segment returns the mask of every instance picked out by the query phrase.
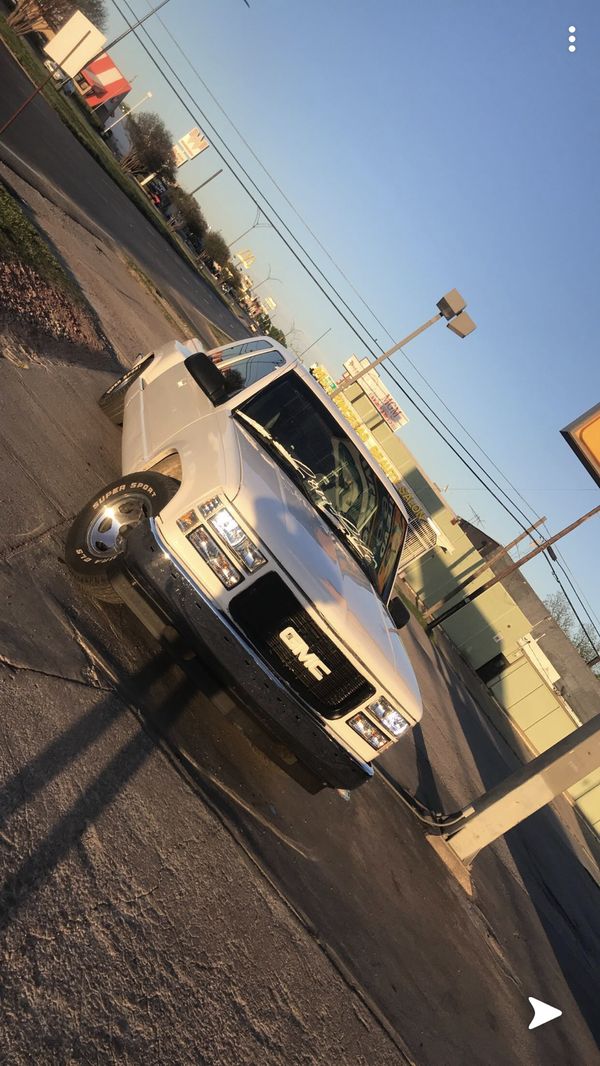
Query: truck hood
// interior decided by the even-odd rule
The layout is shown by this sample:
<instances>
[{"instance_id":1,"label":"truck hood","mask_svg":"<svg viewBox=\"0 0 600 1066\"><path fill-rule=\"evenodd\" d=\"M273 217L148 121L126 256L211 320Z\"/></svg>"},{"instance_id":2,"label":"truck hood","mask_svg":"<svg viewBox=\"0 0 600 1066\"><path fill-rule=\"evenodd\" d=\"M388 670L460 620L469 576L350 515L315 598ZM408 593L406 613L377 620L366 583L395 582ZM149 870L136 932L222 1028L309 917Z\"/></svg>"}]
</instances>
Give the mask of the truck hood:
<instances>
[{"instance_id":1,"label":"truck hood","mask_svg":"<svg viewBox=\"0 0 600 1066\"><path fill-rule=\"evenodd\" d=\"M285 570L352 655L364 664L366 673L414 723L422 717L422 703L415 675L397 630L365 574L337 536L290 479L286 473L256 441L234 422L241 465L241 480L236 493L229 495L240 514L254 530L269 554Z\"/></svg>"}]
</instances>

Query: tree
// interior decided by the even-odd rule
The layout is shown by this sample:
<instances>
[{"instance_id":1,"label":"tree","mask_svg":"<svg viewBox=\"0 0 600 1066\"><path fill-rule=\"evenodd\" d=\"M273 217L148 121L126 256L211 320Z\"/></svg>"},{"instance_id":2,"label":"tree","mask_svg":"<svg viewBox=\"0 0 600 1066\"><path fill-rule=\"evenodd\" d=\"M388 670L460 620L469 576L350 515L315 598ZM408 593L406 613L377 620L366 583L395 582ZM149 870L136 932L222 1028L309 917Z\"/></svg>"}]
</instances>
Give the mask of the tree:
<instances>
[{"instance_id":1,"label":"tree","mask_svg":"<svg viewBox=\"0 0 600 1066\"><path fill-rule=\"evenodd\" d=\"M225 269L227 274L227 280L230 285L237 295L241 294L242 290L242 280L239 272L231 261L229 259Z\"/></svg>"},{"instance_id":2,"label":"tree","mask_svg":"<svg viewBox=\"0 0 600 1066\"><path fill-rule=\"evenodd\" d=\"M272 324L271 325L269 331L268 330L270 336L284 346L287 346L286 336L282 330L278 327Z\"/></svg>"},{"instance_id":3,"label":"tree","mask_svg":"<svg viewBox=\"0 0 600 1066\"><path fill-rule=\"evenodd\" d=\"M287 347L287 343L286 336L280 328L273 324L268 314L262 312L257 318L257 322L262 333L271 337L277 341L285 347Z\"/></svg>"},{"instance_id":4,"label":"tree","mask_svg":"<svg viewBox=\"0 0 600 1066\"><path fill-rule=\"evenodd\" d=\"M229 261L229 248L221 234L217 231L211 230L207 234L204 240L203 254L205 258L210 258L222 268L226 267Z\"/></svg>"},{"instance_id":5,"label":"tree","mask_svg":"<svg viewBox=\"0 0 600 1066\"><path fill-rule=\"evenodd\" d=\"M179 186L176 186L171 189L169 194L171 202L179 214L184 225L189 230L191 234L203 240L208 230L208 225L199 205L194 197Z\"/></svg>"},{"instance_id":6,"label":"tree","mask_svg":"<svg viewBox=\"0 0 600 1066\"><path fill-rule=\"evenodd\" d=\"M163 121L156 113L146 112L134 118L130 116L127 120L127 128L131 141L131 149L121 160L121 164L126 171L135 174L160 173L162 177L173 180L175 171L175 163L172 152L173 138Z\"/></svg>"},{"instance_id":7,"label":"tree","mask_svg":"<svg viewBox=\"0 0 600 1066\"><path fill-rule=\"evenodd\" d=\"M97 28L103 31L106 29L107 21L107 13L104 0L76 0L73 4L73 10L80 10L93 24Z\"/></svg>"},{"instance_id":8,"label":"tree","mask_svg":"<svg viewBox=\"0 0 600 1066\"><path fill-rule=\"evenodd\" d=\"M585 661L590 661L595 657L596 652L581 625L577 622L572 609L564 593L558 591L544 599L544 603L553 619L562 630ZM593 672L598 672L596 667Z\"/></svg>"},{"instance_id":9,"label":"tree","mask_svg":"<svg viewBox=\"0 0 600 1066\"><path fill-rule=\"evenodd\" d=\"M77 10L81 10L97 28L103 30L107 21L107 14L104 0L46 0L17 0L17 4L7 18L8 23L19 36L34 31L42 32L48 28L58 30L70 17Z\"/></svg>"}]
</instances>

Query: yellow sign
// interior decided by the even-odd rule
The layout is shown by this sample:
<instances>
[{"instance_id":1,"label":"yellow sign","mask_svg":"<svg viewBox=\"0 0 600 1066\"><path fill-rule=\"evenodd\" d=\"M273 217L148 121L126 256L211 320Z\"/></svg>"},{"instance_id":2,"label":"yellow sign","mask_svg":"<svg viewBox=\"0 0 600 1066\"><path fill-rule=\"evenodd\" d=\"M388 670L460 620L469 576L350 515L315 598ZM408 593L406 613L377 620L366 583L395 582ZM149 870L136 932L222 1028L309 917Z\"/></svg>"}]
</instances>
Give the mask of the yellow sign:
<instances>
[{"instance_id":1,"label":"yellow sign","mask_svg":"<svg viewBox=\"0 0 600 1066\"><path fill-rule=\"evenodd\" d=\"M398 492L413 515L424 522L428 517L405 484L400 473L392 462L385 450L379 443L359 416L353 406L344 393L339 393L333 401L338 407L348 422L368 448ZM324 366L314 364L311 368L311 373L327 392L332 392L336 387L336 383Z\"/></svg>"},{"instance_id":2,"label":"yellow sign","mask_svg":"<svg viewBox=\"0 0 600 1066\"><path fill-rule=\"evenodd\" d=\"M597 405L582 415L562 430L562 434L596 482L600 486L600 404Z\"/></svg>"}]
</instances>

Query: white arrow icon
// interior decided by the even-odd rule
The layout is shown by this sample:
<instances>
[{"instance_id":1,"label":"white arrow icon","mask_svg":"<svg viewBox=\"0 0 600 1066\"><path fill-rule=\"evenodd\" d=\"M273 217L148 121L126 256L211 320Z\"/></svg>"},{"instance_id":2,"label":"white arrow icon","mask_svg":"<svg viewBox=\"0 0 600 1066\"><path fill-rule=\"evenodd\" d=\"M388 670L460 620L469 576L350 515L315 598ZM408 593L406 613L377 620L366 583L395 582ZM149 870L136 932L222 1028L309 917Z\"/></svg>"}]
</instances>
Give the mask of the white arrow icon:
<instances>
[{"instance_id":1,"label":"white arrow icon","mask_svg":"<svg viewBox=\"0 0 600 1066\"><path fill-rule=\"evenodd\" d=\"M531 1030L559 1017L562 1015L562 1011L548 1004L533 997L528 997L530 1003L534 1011L534 1016L528 1028Z\"/></svg>"}]
</instances>

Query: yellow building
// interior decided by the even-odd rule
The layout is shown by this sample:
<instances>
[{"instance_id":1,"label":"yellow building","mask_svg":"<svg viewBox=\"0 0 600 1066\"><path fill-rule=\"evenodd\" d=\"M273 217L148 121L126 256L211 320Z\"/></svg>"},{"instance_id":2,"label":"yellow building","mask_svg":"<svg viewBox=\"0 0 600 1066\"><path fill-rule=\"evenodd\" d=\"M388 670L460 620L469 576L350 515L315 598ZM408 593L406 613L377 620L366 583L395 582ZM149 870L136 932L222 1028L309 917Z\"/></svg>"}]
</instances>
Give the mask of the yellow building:
<instances>
[{"instance_id":1,"label":"yellow building","mask_svg":"<svg viewBox=\"0 0 600 1066\"><path fill-rule=\"evenodd\" d=\"M521 573L498 583L446 621L442 627L460 653L487 686L501 714L535 754L543 752L600 711L600 680L595 677L554 622ZM486 559L499 545L456 514L398 435L392 432L358 382L333 399L372 452L402 496L412 517L401 567L401 578L424 611L448 596L448 607L503 570L512 561L505 555L489 568ZM579 814L600 836L600 768L568 791ZM330 393L337 385L324 367L312 367L312 373ZM456 587L477 572L474 582L456 594Z\"/></svg>"}]
</instances>

